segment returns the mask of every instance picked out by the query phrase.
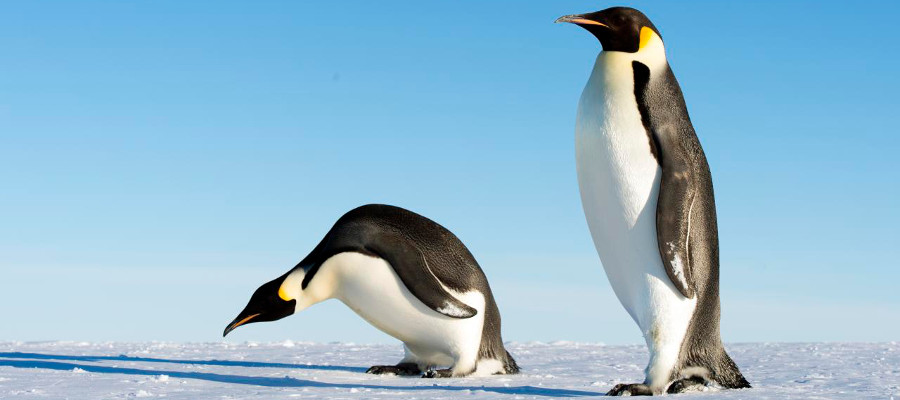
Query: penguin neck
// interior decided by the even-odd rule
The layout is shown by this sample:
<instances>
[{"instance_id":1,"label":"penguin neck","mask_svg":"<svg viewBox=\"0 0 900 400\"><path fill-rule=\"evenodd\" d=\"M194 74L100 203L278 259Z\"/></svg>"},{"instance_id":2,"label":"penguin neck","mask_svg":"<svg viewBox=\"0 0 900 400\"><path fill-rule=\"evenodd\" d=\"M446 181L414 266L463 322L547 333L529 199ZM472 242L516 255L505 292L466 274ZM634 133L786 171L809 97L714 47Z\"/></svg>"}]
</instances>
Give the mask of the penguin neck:
<instances>
[{"instance_id":1,"label":"penguin neck","mask_svg":"<svg viewBox=\"0 0 900 400\"><path fill-rule=\"evenodd\" d=\"M366 280L366 265L376 258L354 252L343 252L334 255L325 260L319 267L315 275L303 291L303 295L297 306L299 312L300 306L304 308L323 301L334 298L348 304L354 301L353 296L347 296L358 290L360 280Z\"/></svg>"},{"instance_id":2,"label":"penguin neck","mask_svg":"<svg viewBox=\"0 0 900 400\"><path fill-rule=\"evenodd\" d=\"M320 266L306 287L302 289L302 294L298 297L295 312L298 312L320 302L333 298L339 293L341 284L340 269L336 267L335 263L328 259ZM301 275L297 281L302 281L303 277Z\"/></svg>"},{"instance_id":3,"label":"penguin neck","mask_svg":"<svg viewBox=\"0 0 900 400\"><path fill-rule=\"evenodd\" d=\"M645 65L653 72L664 70L668 65L666 57L664 44L658 35L653 35L639 51L633 53L617 51L601 51L597 57L594 68L594 74L599 73L609 77L615 79L620 71L631 71L633 62L636 61Z\"/></svg>"}]
</instances>

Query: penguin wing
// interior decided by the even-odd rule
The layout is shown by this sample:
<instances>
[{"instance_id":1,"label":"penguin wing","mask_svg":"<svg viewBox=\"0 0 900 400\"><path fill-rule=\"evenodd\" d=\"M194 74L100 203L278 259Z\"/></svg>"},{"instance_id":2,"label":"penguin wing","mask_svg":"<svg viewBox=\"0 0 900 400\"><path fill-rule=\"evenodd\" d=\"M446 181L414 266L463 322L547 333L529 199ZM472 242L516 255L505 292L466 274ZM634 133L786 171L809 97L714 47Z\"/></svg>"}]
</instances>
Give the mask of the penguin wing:
<instances>
[{"instance_id":1,"label":"penguin wing","mask_svg":"<svg viewBox=\"0 0 900 400\"><path fill-rule=\"evenodd\" d=\"M678 290L686 297L690 298L694 297L694 283L692 279L691 262L689 255L690 218L695 192L689 158L678 156L685 152L680 148L672 148L680 141L666 139L676 134L664 128L653 133L661 145L659 151L662 174L656 215L658 247L667 275Z\"/></svg>"},{"instance_id":2,"label":"penguin wing","mask_svg":"<svg viewBox=\"0 0 900 400\"><path fill-rule=\"evenodd\" d=\"M383 232L366 244L366 248L388 262L406 287L414 296L431 309L448 317L461 319L473 317L477 314L477 310L462 302L449 293L430 268L425 256L413 243L398 232Z\"/></svg>"},{"instance_id":3,"label":"penguin wing","mask_svg":"<svg viewBox=\"0 0 900 400\"><path fill-rule=\"evenodd\" d=\"M643 123L650 140L651 150L656 157L662 171L656 216L658 247L667 275L676 288L686 297L693 298L695 290L689 250L690 218L694 197L697 192L693 161L690 144L686 142L685 137L696 137L677 81L669 67L663 76L657 77L651 85L649 67L635 60L633 67L635 82L635 92Z\"/></svg>"}]
</instances>

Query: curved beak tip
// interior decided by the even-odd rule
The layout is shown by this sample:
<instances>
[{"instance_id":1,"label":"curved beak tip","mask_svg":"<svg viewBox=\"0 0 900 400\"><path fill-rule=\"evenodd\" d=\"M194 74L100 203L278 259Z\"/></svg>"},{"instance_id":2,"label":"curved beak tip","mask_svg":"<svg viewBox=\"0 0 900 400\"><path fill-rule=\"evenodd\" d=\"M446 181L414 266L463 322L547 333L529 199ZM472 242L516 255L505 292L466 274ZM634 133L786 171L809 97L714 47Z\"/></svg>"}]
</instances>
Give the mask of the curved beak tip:
<instances>
[{"instance_id":1,"label":"curved beak tip","mask_svg":"<svg viewBox=\"0 0 900 400\"><path fill-rule=\"evenodd\" d=\"M229 333L238 327L250 321L261 314L257 313L248 316L242 319L237 319L241 317L240 316L230 323L226 328L223 333L223 338Z\"/></svg>"},{"instance_id":2,"label":"curved beak tip","mask_svg":"<svg viewBox=\"0 0 900 400\"><path fill-rule=\"evenodd\" d=\"M568 14L570 15L565 15L558 18L553 23L570 23L577 24L588 21L585 19L583 14Z\"/></svg>"},{"instance_id":3,"label":"curved beak tip","mask_svg":"<svg viewBox=\"0 0 900 400\"><path fill-rule=\"evenodd\" d=\"M595 25L604 27L609 28L609 26L603 23L587 18L582 14L573 14L571 15L567 15L560 17L555 20L555 23L562 23L560 22L576 24L583 27L589 25Z\"/></svg>"},{"instance_id":4,"label":"curved beak tip","mask_svg":"<svg viewBox=\"0 0 900 400\"><path fill-rule=\"evenodd\" d=\"M232 323L228 325L223 332L223 337L225 337L232 331L236 328L235 323Z\"/></svg>"}]
</instances>

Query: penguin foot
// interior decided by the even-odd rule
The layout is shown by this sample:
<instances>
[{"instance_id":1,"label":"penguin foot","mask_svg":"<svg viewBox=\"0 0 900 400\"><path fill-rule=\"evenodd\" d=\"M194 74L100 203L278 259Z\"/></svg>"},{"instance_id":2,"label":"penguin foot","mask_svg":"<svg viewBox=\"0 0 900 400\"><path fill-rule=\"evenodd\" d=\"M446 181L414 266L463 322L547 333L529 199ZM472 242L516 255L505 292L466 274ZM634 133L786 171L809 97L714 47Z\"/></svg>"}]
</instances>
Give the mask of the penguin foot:
<instances>
[{"instance_id":1,"label":"penguin foot","mask_svg":"<svg viewBox=\"0 0 900 400\"><path fill-rule=\"evenodd\" d=\"M447 378L453 376L452 369L430 369L422 375L422 378Z\"/></svg>"},{"instance_id":2,"label":"penguin foot","mask_svg":"<svg viewBox=\"0 0 900 400\"><path fill-rule=\"evenodd\" d=\"M687 392L699 391L706 386L706 382L703 378L699 377L691 377L678 380L672 383L667 390L667 393L672 394L682 393Z\"/></svg>"},{"instance_id":3,"label":"penguin foot","mask_svg":"<svg viewBox=\"0 0 900 400\"><path fill-rule=\"evenodd\" d=\"M400 376L411 376L420 374L421 371L416 363L401 363L394 366L382 365L384 366L371 366L365 373L372 374L376 374L380 375L385 374L392 374Z\"/></svg>"},{"instance_id":4,"label":"penguin foot","mask_svg":"<svg viewBox=\"0 0 900 400\"><path fill-rule=\"evenodd\" d=\"M648 385L642 384L618 384L605 395L610 396L651 396L654 394Z\"/></svg>"}]
</instances>

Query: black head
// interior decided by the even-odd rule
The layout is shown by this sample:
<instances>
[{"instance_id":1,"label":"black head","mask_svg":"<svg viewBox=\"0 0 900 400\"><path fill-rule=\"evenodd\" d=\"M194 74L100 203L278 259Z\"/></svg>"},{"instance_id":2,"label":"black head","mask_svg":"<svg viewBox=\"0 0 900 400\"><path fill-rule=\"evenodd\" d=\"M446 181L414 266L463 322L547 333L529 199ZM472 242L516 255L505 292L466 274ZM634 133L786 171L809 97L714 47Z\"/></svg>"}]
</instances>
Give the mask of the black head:
<instances>
[{"instance_id":1,"label":"black head","mask_svg":"<svg viewBox=\"0 0 900 400\"><path fill-rule=\"evenodd\" d=\"M282 284L288 275L287 274L261 286L255 291L250 300L244 309L226 328L223 334L223 337L236 328L247 323L274 321L285 317L291 315L295 312L296 300L283 300L283 295L280 291Z\"/></svg>"},{"instance_id":2,"label":"black head","mask_svg":"<svg viewBox=\"0 0 900 400\"><path fill-rule=\"evenodd\" d=\"M635 9L626 7L615 7L592 13L567 15L559 18L555 22L566 22L578 25L592 33L600 41L604 51L614 51L634 53L640 50L642 46L649 38L651 32L662 37L651 21L641 12Z\"/></svg>"}]
</instances>

